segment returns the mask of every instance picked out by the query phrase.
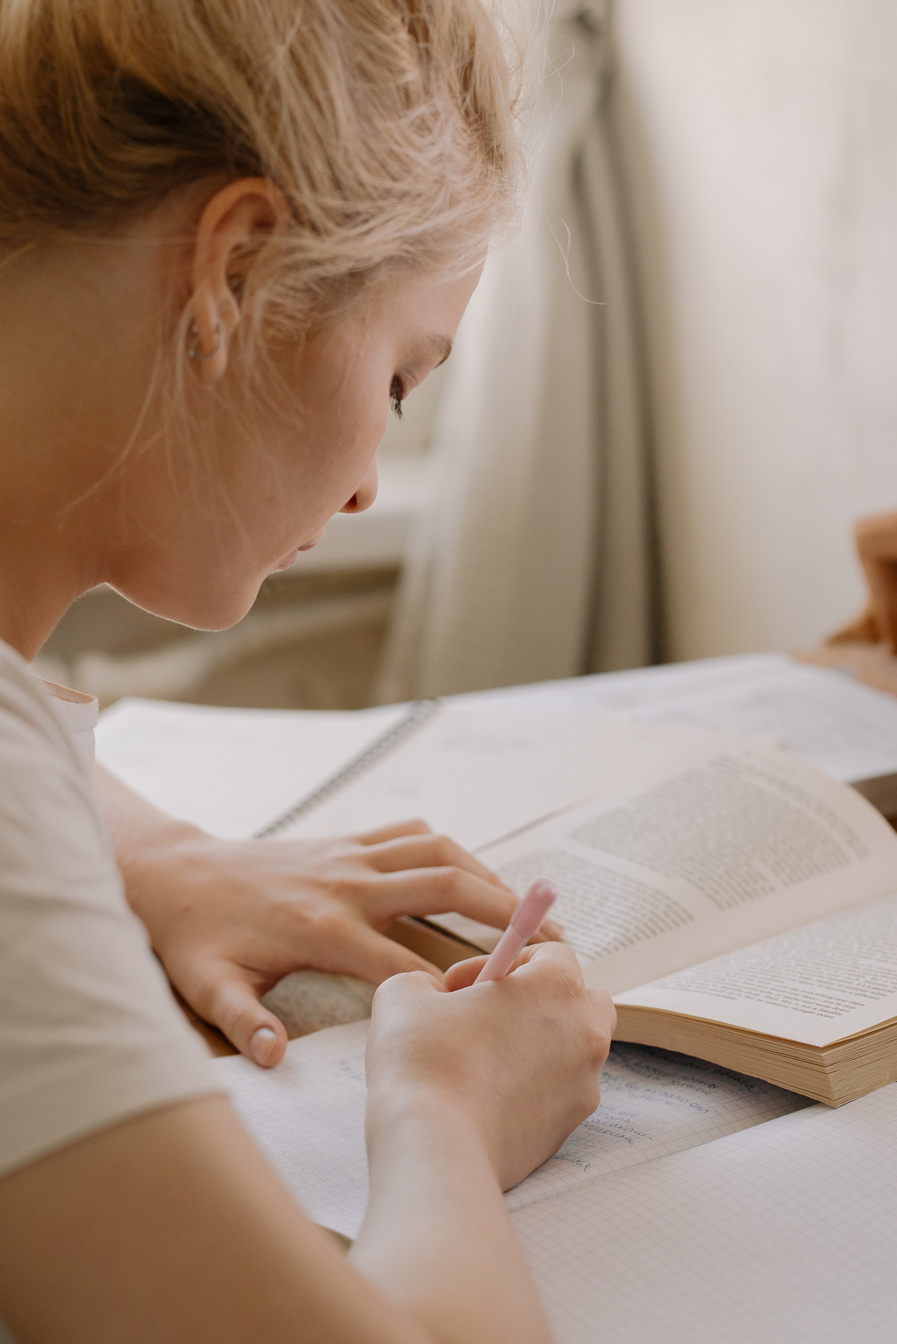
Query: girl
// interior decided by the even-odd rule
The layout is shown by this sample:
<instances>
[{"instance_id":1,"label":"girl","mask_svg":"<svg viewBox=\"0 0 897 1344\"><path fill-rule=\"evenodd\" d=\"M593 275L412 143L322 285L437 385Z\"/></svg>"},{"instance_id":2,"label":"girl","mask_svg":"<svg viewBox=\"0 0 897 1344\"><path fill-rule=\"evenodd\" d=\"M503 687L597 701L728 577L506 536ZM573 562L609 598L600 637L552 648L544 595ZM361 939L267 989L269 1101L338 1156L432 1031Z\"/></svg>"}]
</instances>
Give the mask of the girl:
<instances>
[{"instance_id":1,"label":"girl","mask_svg":"<svg viewBox=\"0 0 897 1344\"><path fill-rule=\"evenodd\" d=\"M412 826L313 852L233 851L230 868L199 834L167 821L106 780L105 803L133 911L129 908L67 705L50 699L26 666L72 599L105 581L144 607L192 625L220 629L244 615L265 576L314 543L334 511L364 509L375 494L374 456L390 400L396 406L446 356L490 239L512 211L517 161L509 64L479 0L0 0L0 1194L0 1316L15 1339L80 1344L320 1341L546 1341L548 1331L500 1195L548 1155L595 1105L614 1012L586 991L572 953L553 942L530 947L505 982L473 987L480 961L463 963L442 980L420 969L385 980L375 1001L368 1059L371 1197L365 1226L347 1261L302 1215L239 1126L149 947L151 936L174 982L259 1062L274 1063L284 1043L255 996L299 952L287 943L298 918L318 965L391 974L378 935L398 910L462 909L503 925L513 900L476 861ZM299 900L278 867L304 866L306 894ZM217 906L207 900L216 877L229 885Z\"/></svg>"}]
</instances>

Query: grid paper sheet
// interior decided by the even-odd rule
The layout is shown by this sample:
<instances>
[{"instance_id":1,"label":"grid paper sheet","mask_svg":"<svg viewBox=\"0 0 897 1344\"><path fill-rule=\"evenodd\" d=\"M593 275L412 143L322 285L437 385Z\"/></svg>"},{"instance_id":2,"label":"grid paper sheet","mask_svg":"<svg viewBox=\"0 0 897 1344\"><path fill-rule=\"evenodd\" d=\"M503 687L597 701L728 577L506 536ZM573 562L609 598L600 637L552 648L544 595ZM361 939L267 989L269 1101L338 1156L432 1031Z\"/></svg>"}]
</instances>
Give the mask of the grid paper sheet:
<instances>
[{"instance_id":1,"label":"grid paper sheet","mask_svg":"<svg viewBox=\"0 0 897 1344\"><path fill-rule=\"evenodd\" d=\"M263 1071L243 1057L216 1059L214 1065L241 1119L281 1179L311 1219L352 1239L358 1234L367 1201L368 1177L364 1132L365 1088L364 1061L368 1021L360 1021L315 1032L290 1042L283 1062L270 1071Z\"/></svg>"},{"instance_id":2,"label":"grid paper sheet","mask_svg":"<svg viewBox=\"0 0 897 1344\"><path fill-rule=\"evenodd\" d=\"M366 1206L368 1187L364 1135L364 1055L368 1023L360 1022L321 1031L291 1042L283 1064L265 1073L241 1057L214 1062L240 1116L284 1182L314 1220L353 1239L358 1233ZM571 1188L637 1164L707 1142L807 1106L806 1100L766 1083L687 1057L636 1045L616 1044L602 1074L602 1105L570 1137L558 1153L506 1195L512 1209L563 1196Z\"/></svg>"},{"instance_id":3,"label":"grid paper sheet","mask_svg":"<svg viewBox=\"0 0 897 1344\"><path fill-rule=\"evenodd\" d=\"M560 1199L516 1211L513 1219L560 1344L883 1344L897 1336L897 1087L896 1083L835 1111L816 1106L568 1192Z\"/></svg>"},{"instance_id":4,"label":"grid paper sheet","mask_svg":"<svg viewBox=\"0 0 897 1344\"><path fill-rule=\"evenodd\" d=\"M511 1210L546 1200L586 1181L720 1138L811 1105L806 1099L766 1083L687 1056L633 1044L615 1043L601 1076L602 1099L598 1109L572 1133L561 1149L506 1196Z\"/></svg>"}]
</instances>

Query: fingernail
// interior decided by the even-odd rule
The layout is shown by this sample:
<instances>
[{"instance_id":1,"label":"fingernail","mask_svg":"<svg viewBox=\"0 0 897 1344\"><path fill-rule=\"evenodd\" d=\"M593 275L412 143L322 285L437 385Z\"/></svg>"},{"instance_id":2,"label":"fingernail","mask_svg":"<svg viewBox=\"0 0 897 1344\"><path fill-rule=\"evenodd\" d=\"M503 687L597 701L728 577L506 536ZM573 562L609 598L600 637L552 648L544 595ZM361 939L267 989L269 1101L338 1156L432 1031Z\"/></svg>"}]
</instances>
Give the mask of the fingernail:
<instances>
[{"instance_id":1,"label":"fingernail","mask_svg":"<svg viewBox=\"0 0 897 1344\"><path fill-rule=\"evenodd\" d=\"M561 939L563 936L563 926L553 919L544 919L540 927L542 931L549 937L555 939Z\"/></svg>"},{"instance_id":2,"label":"fingernail","mask_svg":"<svg viewBox=\"0 0 897 1344\"><path fill-rule=\"evenodd\" d=\"M250 1041L250 1054L254 1062L261 1066L265 1065L270 1057L277 1038L275 1033L269 1026L262 1026L256 1030Z\"/></svg>"}]
</instances>

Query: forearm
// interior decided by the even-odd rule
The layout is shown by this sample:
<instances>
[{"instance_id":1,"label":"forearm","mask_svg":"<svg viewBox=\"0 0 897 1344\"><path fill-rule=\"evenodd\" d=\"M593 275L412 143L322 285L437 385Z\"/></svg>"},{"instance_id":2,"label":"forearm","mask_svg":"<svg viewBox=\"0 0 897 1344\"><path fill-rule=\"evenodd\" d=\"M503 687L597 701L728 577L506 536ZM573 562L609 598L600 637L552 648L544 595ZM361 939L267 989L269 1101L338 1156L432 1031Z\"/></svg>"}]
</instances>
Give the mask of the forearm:
<instances>
[{"instance_id":1,"label":"forearm","mask_svg":"<svg viewBox=\"0 0 897 1344\"><path fill-rule=\"evenodd\" d=\"M129 862L136 853L153 845L183 836L200 834L198 829L189 823L173 817L158 809L131 789L114 775L98 764L95 770L95 784L101 810L117 857L121 856Z\"/></svg>"},{"instance_id":2,"label":"forearm","mask_svg":"<svg viewBox=\"0 0 897 1344\"><path fill-rule=\"evenodd\" d=\"M518 1344L548 1344L551 1336L536 1290L514 1233L496 1178L477 1130L464 1113L429 1095L409 1105L388 1098L374 1103L375 1117L368 1127L371 1188L367 1217L350 1255L358 1267L394 1301L406 1307L441 1344L492 1344L509 1339Z\"/></svg>"},{"instance_id":3,"label":"forearm","mask_svg":"<svg viewBox=\"0 0 897 1344\"><path fill-rule=\"evenodd\" d=\"M175 855L177 844L203 834L195 826L160 811L113 775L97 764L95 776L97 794L116 860L124 880L127 898L134 909L140 915L142 880L149 867L166 855Z\"/></svg>"}]
</instances>

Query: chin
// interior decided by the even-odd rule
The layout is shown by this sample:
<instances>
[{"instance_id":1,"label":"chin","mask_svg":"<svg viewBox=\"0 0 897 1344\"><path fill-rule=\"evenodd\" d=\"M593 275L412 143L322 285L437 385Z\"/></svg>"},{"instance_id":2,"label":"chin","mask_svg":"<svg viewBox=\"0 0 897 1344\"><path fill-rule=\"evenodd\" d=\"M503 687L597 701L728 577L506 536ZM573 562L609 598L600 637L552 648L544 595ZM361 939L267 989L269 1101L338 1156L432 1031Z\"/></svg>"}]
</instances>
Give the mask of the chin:
<instances>
[{"instance_id":1,"label":"chin","mask_svg":"<svg viewBox=\"0 0 897 1344\"><path fill-rule=\"evenodd\" d=\"M151 614L192 629L212 632L229 629L245 617L255 602L262 580L249 586L200 591L191 587L177 592L153 590L149 587L128 585L115 589L127 600Z\"/></svg>"}]
</instances>

